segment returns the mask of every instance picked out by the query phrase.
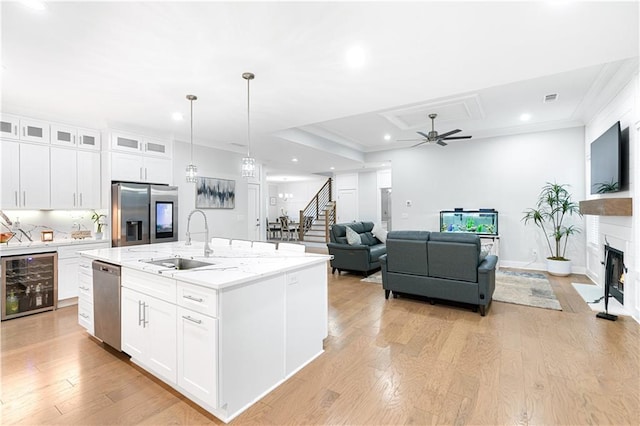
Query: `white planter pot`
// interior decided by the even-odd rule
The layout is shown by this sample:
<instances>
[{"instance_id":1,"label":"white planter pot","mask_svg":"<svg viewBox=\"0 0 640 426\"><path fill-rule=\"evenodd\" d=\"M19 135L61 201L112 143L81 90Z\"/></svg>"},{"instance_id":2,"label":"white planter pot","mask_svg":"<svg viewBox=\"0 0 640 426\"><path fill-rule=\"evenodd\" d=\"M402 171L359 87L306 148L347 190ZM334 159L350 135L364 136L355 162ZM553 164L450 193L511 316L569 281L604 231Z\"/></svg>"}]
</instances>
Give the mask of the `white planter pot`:
<instances>
[{"instance_id":1,"label":"white planter pot","mask_svg":"<svg viewBox=\"0 0 640 426\"><path fill-rule=\"evenodd\" d=\"M100 233L96 232L94 238L95 236L95 240L102 240L103 236L103 234L101 231Z\"/></svg>"},{"instance_id":2,"label":"white planter pot","mask_svg":"<svg viewBox=\"0 0 640 426\"><path fill-rule=\"evenodd\" d=\"M557 276L567 276L571 274L571 260L559 260L547 259L547 272L552 275Z\"/></svg>"}]
</instances>

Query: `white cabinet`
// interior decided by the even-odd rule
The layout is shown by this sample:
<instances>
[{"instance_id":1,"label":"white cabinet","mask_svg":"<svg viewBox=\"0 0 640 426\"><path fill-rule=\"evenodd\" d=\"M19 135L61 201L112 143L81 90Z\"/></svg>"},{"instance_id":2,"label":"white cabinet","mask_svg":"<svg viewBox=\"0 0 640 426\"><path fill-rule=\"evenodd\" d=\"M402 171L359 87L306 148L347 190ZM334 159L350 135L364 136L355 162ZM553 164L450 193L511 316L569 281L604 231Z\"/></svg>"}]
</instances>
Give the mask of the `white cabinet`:
<instances>
[{"instance_id":1,"label":"white cabinet","mask_svg":"<svg viewBox=\"0 0 640 426\"><path fill-rule=\"evenodd\" d=\"M167 158L171 158L172 152L172 142L148 138L143 138L143 150L146 155L163 157Z\"/></svg>"},{"instance_id":2,"label":"white cabinet","mask_svg":"<svg viewBox=\"0 0 640 426\"><path fill-rule=\"evenodd\" d=\"M20 122L19 117L3 114L0 118L0 136L5 139L10 139L19 140L20 136Z\"/></svg>"},{"instance_id":3,"label":"white cabinet","mask_svg":"<svg viewBox=\"0 0 640 426\"><path fill-rule=\"evenodd\" d=\"M58 301L78 297L80 294L80 285L85 287L88 285L91 287L84 290L90 298L92 304L92 274L90 261L83 261L78 252L84 250L90 250L109 247L109 243L89 243L85 244L76 244L69 246L61 246L57 248L58 256ZM88 281L86 277L82 277L84 282L80 284L81 272L88 276Z\"/></svg>"},{"instance_id":4,"label":"white cabinet","mask_svg":"<svg viewBox=\"0 0 640 426\"><path fill-rule=\"evenodd\" d=\"M2 179L1 186L1 203L0 208L9 209L21 208L26 209L50 209L49 168L49 147L44 145L28 144L6 141L1 141L0 146L0 160L2 164L0 175Z\"/></svg>"},{"instance_id":5,"label":"white cabinet","mask_svg":"<svg viewBox=\"0 0 640 426\"><path fill-rule=\"evenodd\" d=\"M190 397L211 408L217 408L217 355L218 351L217 344L217 319L182 307L178 307L177 328L177 386Z\"/></svg>"},{"instance_id":6,"label":"white cabinet","mask_svg":"<svg viewBox=\"0 0 640 426\"><path fill-rule=\"evenodd\" d=\"M122 350L131 356L133 360L140 364L170 384L175 384L177 379L176 368L176 306L165 301L152 297L123 286L121 300Z\"/></svg>"},{"instance_id":7,"label":"white cabinet","mask_svg":"<svg viewBox=\"0 0 640 426\"><path fill-rule=\"evenodd\" d=\"M135 135L117 132L111 132L110 137L112 150L121 151L127 152L138 153L142 152L143 143L142 141L142 137Z\"/></svg>"},{"instance_id":8,"label":"white cabinet","mask_svg":"<svg viewBox=\"0 0 640 426\"><path fill-rule=\"evenodd\" d=\"M79 128L71 126L58 124L51 124L51 143L57 145L99 151L100 149L100 132L96 130L90 129Z\"/></svg>"},{"instance_id":9,"label":"white cabinet","mask_svg":"<svg viewBox=\"0 0 640 426\"><path fill-rule=\"evenodd\" d=\"M94 335L94 322L93 299L93 282L92 275L91 260L87 258L81 257L78 261L77 278L78 292L78 321L79 325L86 329L91 335Z\"/></svg>"},{"instance_id":10,"label":"white cabinet","mask_svg":"<svg viewBox=\"0 0 640 426\"><path fill-rule=\"evenodd\" d=\"M100 154L97 152L65 149L52 146L50 155L51 163L51 207L61 209L85 208L99 208L100 204Z\"/></svg>"},{"instance_id":11,"label":"white cabinet","mask_svg":"<svg viewBox=\"0 0 640 426\"><path fill-rule=\"evenodd\" d=\"M172 184L172 162L170 159L151 157L140 155L111 152L111 181L124 181L143 182L165 184Z\"/></svg>"},{"instance_id":12,"label":"white cabinet","mask_svg":"<svg viewBox=\"0 0 640 426\"><path fill-rule=\"evenodd\" d=\"M50 143L50 128L49 123L42 121L30 119L22 118L20 120L21 133L20 131L20 140L25 141L41 143Z\"/></svg>"},{"instance_id":13,"label":"white cabinet","mask_svg":"<svg viewBox=\"0 0 640 426\"><path fill-rule=\"evenodd\" d=\"M176 349L177 331L176 284L174 280L134 270L123 268L121 277L122 283L121 310L122 350L131 356L133 360L171 384L175 384L177 379L177 353Z\"/></svg>"}]
</instances>

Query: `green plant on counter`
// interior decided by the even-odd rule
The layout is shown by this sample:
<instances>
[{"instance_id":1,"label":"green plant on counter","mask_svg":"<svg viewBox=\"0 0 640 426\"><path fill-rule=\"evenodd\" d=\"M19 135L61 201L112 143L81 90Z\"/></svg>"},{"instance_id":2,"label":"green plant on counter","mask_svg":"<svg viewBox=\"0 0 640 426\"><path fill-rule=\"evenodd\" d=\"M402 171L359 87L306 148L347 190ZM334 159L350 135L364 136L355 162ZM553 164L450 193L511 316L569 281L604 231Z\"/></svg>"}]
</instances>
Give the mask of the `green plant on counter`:
<instances>
[{"instance_id":1,"label":"green plant on counter","mask_svg":"<svg viewBox=\"0 0 640 426\"><path fill-rule=\"evenodd\" d=\"M101 217L102 218L106 218L106 215L98 213L94 210L91 217L92 221L96 224L97 228L97 233L102 233L102 229L105 224L100 222Z\"/></svg>"},{"instance_id":2,"label":"green plant on counter","mask_svg":"<svg viewBox=\"0 0 640 426\"><path fill-rule=\"evenodd\" d=\"M579 204L571 200L571 196L566 188L568 184L546 183L543 187L538 197L536 208L531 208L525 211L522 219L526 225L530 221L542 229L545 235L551 255L548 259L557 260L566 260L565 255L569 236L581 232L578 228L573 225L565 226L564 221L566 217L575 214L582 216L579 210ZM555 245L555 249L551 246L550 236L554 239ZM561 243L564 237L564 244Z\"/></svg>"}]
</instances>

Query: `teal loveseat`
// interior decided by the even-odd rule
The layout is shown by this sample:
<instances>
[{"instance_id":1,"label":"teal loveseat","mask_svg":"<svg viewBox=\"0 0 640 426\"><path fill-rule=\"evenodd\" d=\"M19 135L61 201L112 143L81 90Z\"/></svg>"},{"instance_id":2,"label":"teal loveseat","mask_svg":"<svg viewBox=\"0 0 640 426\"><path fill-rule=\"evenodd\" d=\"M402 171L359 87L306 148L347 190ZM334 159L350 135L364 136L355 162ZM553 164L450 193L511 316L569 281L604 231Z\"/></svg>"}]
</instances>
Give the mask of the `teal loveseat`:
<instances>
[{"instance_id":1,"label":"teal loveseat","mask_svg":"<svg viewBox=\"0 0 640 426\"><path fill-rule=\"evenodd\" d=\"M330 231L330 241L327 245L328 251L332 257L331 261L332 273L344 271L362 272L365 276L380 267L380 257L386 253L386 245L372 234L374 226L373 222L362 221L364 222L356 222L337 224L333 225ZM346 235L346 227L349 227L359 235L361 243L352 245L348 243Z\"/></svg>"},{"instance_id":2,"label":"teal loveseat","mask_svg":"<svg viewBox=\"0 0 640 426\"><path fill-rule=\"evenodd\" d=\"M393 231L388 234L386 242L386 254L380 257L383 285L386 300L392 292L394 299L400 294L418 295L430 298L432 302L437 299L466 303L478 308L483 317L487 308L491 302L495 287L495 270L498 258L494 255L489 255L481 251L480 238L474 234L447 233L422 231Z\"/></svg>"}]
</instances>

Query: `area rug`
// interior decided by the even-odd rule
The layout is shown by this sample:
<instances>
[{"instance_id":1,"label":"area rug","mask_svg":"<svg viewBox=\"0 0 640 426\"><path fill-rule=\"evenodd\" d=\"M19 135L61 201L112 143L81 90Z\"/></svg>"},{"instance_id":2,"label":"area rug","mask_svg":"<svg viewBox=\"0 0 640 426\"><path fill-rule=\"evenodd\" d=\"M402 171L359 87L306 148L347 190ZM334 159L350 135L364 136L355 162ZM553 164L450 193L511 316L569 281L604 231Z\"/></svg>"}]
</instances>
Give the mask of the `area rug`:
<instances>
[{"instance_id":1,"label":"area rug","mask_svg":"<svg viewBox=\"0 0 640 426\"><path fill-rule=\"evenodd\" d=\"M560 305L547 278L544 274L532 272L508 271L496 271L496 288L493 296L493 300L503 302L555 310L562 310Z\"/></svg>"},{"instance_id":2,"label":"area rug","mask_svg":"<svg viewBox=\"0 0 640 426\"><path fill-rule=\"evenodd\" d=\"M605 312L604 299L603 301L604 292L603 288L593 284L576 283L572 283L573 287L592 310L598 312ZM608 304L608 312L615 315L630 315L630 313L614 298L610 296Z\"/></svg>"},{"instance_id":3,"label":"area rug","mask_svg":"<svg viewBox=\"0 0 640 426\"><path fill-rule=\"evenodd\" d=\"M363 282L365 282L377 284L382 284L382 273L383 272L379 271L360 280Z\"/></svg>"}]
</instances>

